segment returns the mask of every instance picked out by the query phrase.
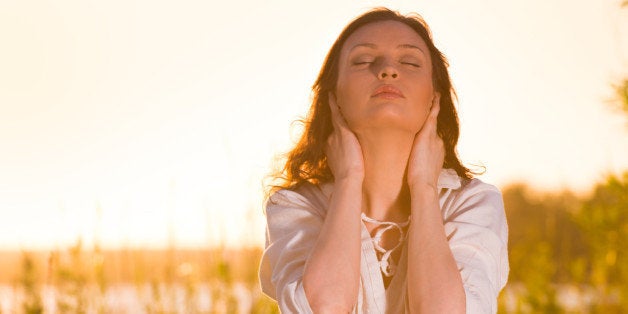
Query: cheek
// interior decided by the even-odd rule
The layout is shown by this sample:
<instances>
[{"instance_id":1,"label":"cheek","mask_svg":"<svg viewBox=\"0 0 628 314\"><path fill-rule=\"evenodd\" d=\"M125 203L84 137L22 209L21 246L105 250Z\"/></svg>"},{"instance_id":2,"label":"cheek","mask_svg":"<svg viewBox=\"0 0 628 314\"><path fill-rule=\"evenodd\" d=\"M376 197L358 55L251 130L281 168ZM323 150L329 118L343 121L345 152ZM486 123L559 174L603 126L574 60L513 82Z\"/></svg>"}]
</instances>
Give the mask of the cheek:
<instances>
[{"instance_id":1,"label":"cheek","mask_svg":"<svg viewBox=\"0 0 628 314\"><path fill-rule=\"evenodd\" d=\"M431 78L426 76L427 77L421 77L417 82L413 89L416 98L423 104L425 104L429 107L431 104L432 99L434 95L434 87Z\"/></svg>"},{"instance_id":2,"label":"cheek","mask_svg":"<svg viewBox=\"0 0 628 314\"><path fill-rule=\"evenodd\" d=\"M434 92L430 81L421 87L417 86L414 90L415 108L414 113L416 121L419 127L422 127L426 120L430 112L434 96Z\"/></svg>"},{"instance_id":3,"label":"cheek","mask_svg":"<svg viewBox=\"0 0 628 314\"><path fill-rule=\"evenodd\" d=\"M337 83L336 96L337 103L340 108L343 115L349 126L350 127L354 126L356 121L359 120L359 116L360 110L359 105L362 100L364 93L359 90L359 84L342 82Z\"/></svg>"}]
</instances>

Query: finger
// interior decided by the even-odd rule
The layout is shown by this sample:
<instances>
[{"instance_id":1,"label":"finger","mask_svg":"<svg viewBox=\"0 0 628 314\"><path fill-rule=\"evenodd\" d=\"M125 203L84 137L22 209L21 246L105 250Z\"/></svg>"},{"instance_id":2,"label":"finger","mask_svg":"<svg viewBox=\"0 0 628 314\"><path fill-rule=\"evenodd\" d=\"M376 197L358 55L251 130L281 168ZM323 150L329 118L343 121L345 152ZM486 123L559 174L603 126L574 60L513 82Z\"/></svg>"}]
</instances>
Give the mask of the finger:
<instances>
[{"instance_id":1,"label":"finger","mask_svg":"<svg viewBox=\"0 0 628 314\"><path fill-rule=\"evenodd\" d=\"M432 100L432 106L430 107L439 106L440 104L440 93L436 92Z\"/></svg>"},{"instance_id":2,"label":"finger","mask_svg":"<svg viewBox=\"0 0 628 314\"><path fill-rule=\"evenodd\" d=\"M343 115L341 111L339 106L337 105L335 97L332 93L329 93L329 103L330 109L332 113L332 122L336 125L337 125L339 129L342 128L349 129L349 128Z\"/></svg>"},{"instance_id":3,"label":"finger","mask_svg":"<svg viewBox=\"0 0 628 314\"><path fill-rule=\"evenodd\" d=\"M437 98L433 104L432 107L430 111L430 117L436 119L438 115L440 110L440 104L438 98Z\"/></svg>"},{"instance_id":4,"label":"finger","mask_svg":"<svg viewBox=\"0 0 628 314\"><path fill-rule=\"evenodd\" d=\"M431 127L435 130L437 126L438 114L439 116L440 108L440 104L437 102L435 102L430 110L430 111L427 123L426 121L426 124L429 123Z\"/></svg>"},{"instance_id":5,"label":"finger","mask_svg":"<svg viewBox=\"0 0 628 314\"><path fill-rule=\"evenodd\" d=\"M437 130L437 118L440 110L440 106L438 102L435 102L430 109L428 116L424 124L419 133L420 134L429 134L430 132L434 132L434 134Z\"/></svg>"},{"instance_id":6,"label":"finger","mask_svg":"<svg viewBox=\"0 0 628 314\"><path fill-rule=\"evenodd\" d=\"M438 115L440 110L440 106L438 104L434 104L430 109L428 116L423 127L424 128L428 127L431 124L435 124L437 120Z\"/></svg>"},{"instance_id":7,"label":"finger","mask_svg":"<svg viewBox=\"0 0 628 314\"><path fill-rule=\"evenodd\" d=\"M335 100L335 96L331 93L329 93L328 96L328 102L332 117L332 124L334 125L334 129L338 129L340 121L339 120L338 108Z\"/></svg>"}]
</instances>

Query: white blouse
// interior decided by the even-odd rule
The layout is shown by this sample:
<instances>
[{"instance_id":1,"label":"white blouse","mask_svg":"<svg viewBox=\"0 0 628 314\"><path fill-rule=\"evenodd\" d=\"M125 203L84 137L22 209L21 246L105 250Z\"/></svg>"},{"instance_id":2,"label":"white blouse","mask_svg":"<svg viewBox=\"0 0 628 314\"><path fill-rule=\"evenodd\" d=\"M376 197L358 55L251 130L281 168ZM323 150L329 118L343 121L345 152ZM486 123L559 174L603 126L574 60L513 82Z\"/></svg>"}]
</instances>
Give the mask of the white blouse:
<instances>
[{"instance_id":1,"label":"white blouse","mask_svg":"<svg viewBox=\"0 0 628 314\"><path fill-rule=\"evenodd\" d=\"M497 296L506 283L509 271L507 244L507 225L501 193L497 188L478 179L462 180L453 169L443 169L438 180L439 200L445 231L448 236L450 248L460 271L466 295L466 313L495 313L497 309ZM260 281L263 292L277 301L282 313L312 313L302 285L302 281L305 263L316 241L323 224L333 188L333 182L318 186L307 184L294 191L283 189L272 195L266 205L267 228L265 249L260 266ZM379 261L370 234L362 221L360 282L358 298L352 313L408 313L408 302L406 293L407 241L403 243L399 264L389 286L385 288Z\"/></svg>"}]
</instances>

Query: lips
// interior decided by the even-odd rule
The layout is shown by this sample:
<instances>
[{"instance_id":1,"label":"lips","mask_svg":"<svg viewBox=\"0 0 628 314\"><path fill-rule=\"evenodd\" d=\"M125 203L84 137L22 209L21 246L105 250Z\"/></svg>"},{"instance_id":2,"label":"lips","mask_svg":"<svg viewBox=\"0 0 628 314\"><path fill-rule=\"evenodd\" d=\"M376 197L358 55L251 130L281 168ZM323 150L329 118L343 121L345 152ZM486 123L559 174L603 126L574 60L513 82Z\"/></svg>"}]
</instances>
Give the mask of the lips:
<instances>
[{"instance_id":1,"label":"lips","mask_svg":"<svg viewBox=\"0 0 628 314\"><path fill-rule=\"evenodd\" d=\"M405 98L405 97L401 91L394 86L392 85L387 84L381 86L377 88L371 96L372 97L376 97L388 99L401 98Z\"/></svg>"}]
</instances>

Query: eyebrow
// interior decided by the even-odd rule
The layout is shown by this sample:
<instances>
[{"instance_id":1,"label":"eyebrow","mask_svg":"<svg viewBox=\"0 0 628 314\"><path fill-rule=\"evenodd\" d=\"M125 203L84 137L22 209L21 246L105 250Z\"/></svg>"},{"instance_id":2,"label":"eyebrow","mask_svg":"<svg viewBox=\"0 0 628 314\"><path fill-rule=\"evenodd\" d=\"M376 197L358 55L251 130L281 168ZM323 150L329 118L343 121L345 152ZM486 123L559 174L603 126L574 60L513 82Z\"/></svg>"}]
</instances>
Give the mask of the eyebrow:
<instances>
[{"instance_id":1,"label":"eyebrow","mask_svg":"<svg viewBox=\"0 0 628 314\"><path fill-rule=\"evenodd\" d=\"M425 53L420 47L410 44L401 44L397 46L397 49L415 49L419 50L422 54L426 54ZM351 51L359 47L365 47L373 49L376 49L377 47L378 46L372 43L361 43L353 46L350 50Z\"/></svg>"}]
</instances>

